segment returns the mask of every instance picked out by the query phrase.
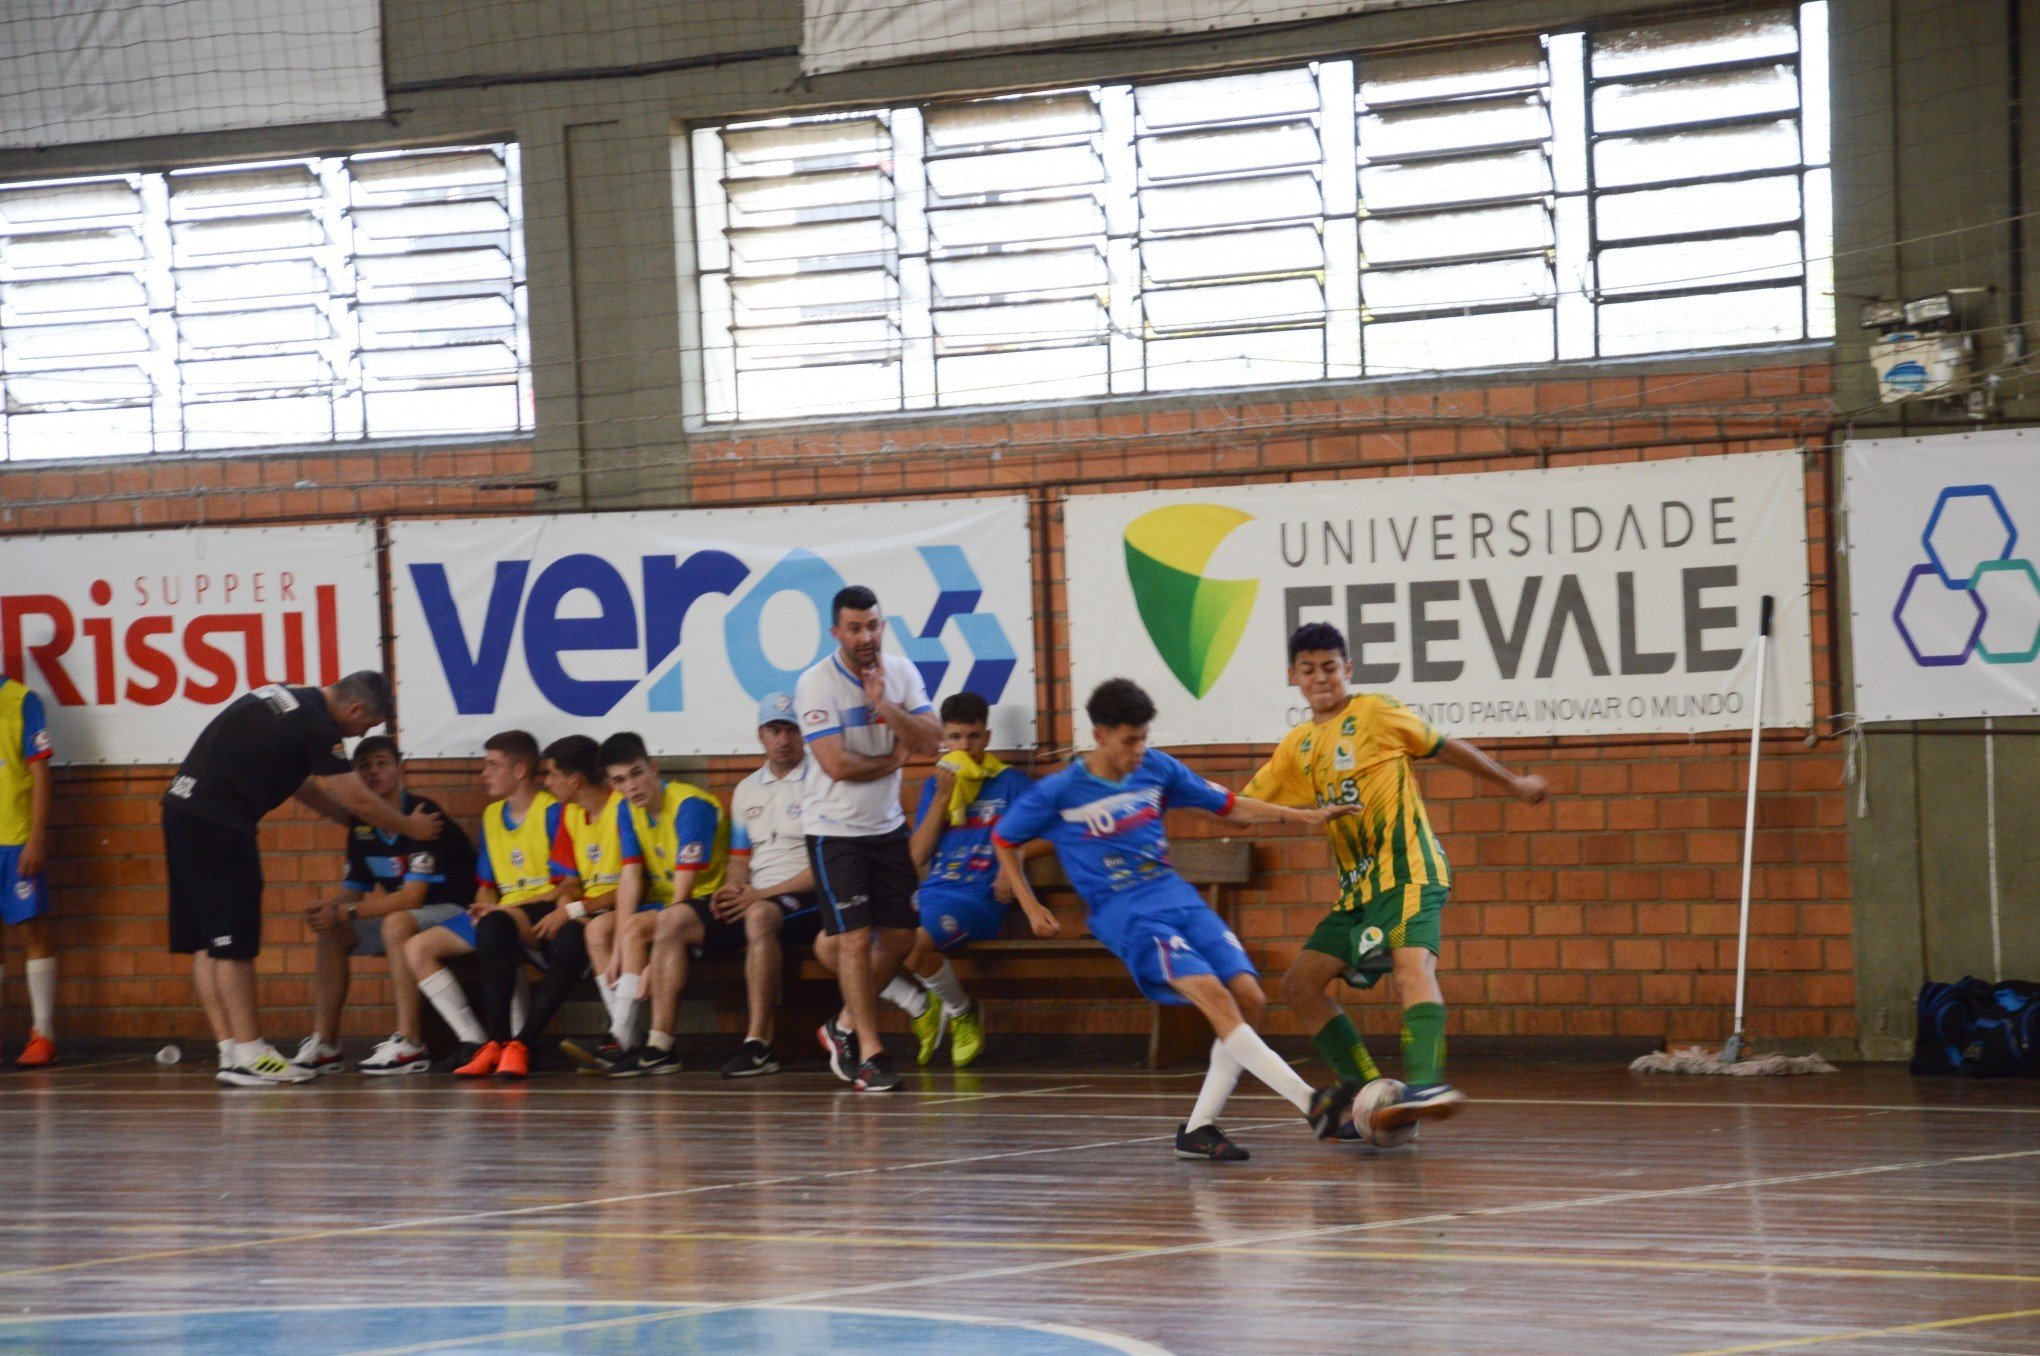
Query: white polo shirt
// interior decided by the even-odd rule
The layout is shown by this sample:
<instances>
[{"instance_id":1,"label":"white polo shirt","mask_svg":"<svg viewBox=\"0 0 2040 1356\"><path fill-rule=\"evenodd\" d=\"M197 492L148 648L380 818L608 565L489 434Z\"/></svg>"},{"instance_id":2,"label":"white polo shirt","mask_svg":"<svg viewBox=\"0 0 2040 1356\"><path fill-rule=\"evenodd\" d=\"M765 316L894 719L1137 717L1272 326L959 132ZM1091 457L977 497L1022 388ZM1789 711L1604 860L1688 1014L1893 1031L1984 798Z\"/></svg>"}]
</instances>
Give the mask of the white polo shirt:
<instances>
[{"instance_id":1,"label":"white polo shirt","mask_svg":"<svg viewBox=\"0 0 2040 1356\"><path fill-rule=\"evenodd\" d=\"M839 649L806 671L797 682L793 700L805 741L840 734L846 751L868 757L885 757L893 752L896 738L892 729L874 721L861 681L843 665ZM816 837L873 837L891 832L904 825L900 771L871 781L838 783L812 757L803 800L804 831ZM933 711L917 667L903 657L881 651L885 699L913 714Z\"/></svg>"},{"instance_id":2,"label":"white polo shirt","mask_svg":"<svg viewBox=\"0 0 2040 1356\"><path fill-rule=\"evenodd\" d=\"M733 791L730 804L732 827L730 855L748 860L751 886L761 889L778 886L809 869L802 815L803 782L814 760L804 757L801 763L784 777L776 776L768 764L742 780Z\"/></svg>"}]
</instances>

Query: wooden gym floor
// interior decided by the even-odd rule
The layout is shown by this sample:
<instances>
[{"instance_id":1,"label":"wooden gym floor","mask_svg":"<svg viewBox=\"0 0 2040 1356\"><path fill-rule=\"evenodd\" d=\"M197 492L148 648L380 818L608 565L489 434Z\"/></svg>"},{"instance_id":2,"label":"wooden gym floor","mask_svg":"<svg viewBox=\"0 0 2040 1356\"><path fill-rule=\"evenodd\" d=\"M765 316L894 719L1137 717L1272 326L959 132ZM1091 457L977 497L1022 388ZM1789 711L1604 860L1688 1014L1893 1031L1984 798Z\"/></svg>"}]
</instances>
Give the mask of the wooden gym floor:
<instances>
[{"instance_id":1,"label":"wooden gym floor","mask_svg":"<svg viewBox=\"0 0 2040 1356\"><path fill-rule=\"evenodd\" d=\"M1226 1123L1255 1156L1240 1166L1175 1161L1169 1139L1195 1093L1198 1074L1090 1068L918 1074L893 1098L858 1097L818 1070L731 1084L700 1072L621 1086L559 1074L518 1086L339 1077L289 1092L219 1090L207 1066L118 1061L0 1077L0 1351L688 1351L1070 1353L1391 1351L1401 1353L2040 1352L2040 1100L2032 1083L1919 1082L1888 1066L1794 1079L1636 1078L1619 1068L1461 1062L1454 1073L1476 1103L1411 1149L1383 1155L1315 1143L1280 1103L1244 1082Z\"/></svg>"}]
</instances>

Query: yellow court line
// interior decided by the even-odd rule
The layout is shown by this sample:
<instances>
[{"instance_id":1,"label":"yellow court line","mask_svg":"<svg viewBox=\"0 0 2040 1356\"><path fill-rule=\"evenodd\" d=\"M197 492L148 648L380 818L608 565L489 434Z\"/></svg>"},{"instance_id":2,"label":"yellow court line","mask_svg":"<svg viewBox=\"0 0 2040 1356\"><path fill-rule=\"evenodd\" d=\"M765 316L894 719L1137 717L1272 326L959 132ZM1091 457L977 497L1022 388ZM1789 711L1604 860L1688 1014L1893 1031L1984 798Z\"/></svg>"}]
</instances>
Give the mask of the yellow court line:
<instances>
[{"instance_id":1,"label":"yellow court line","mask_svg":"<svg viewBox=\"0 0 2040 1356\"><path fill-rule=\"evenodd\" d=\"M1702 1272L1757 1276L1798 1276L1829 1279L1859 1278L2024 1285L2040 1285L2040 1274L1941 1271L1937 1270L1641 1259L1607 1256L1489 1252L1279 1248L1214 1241L1209 1251L1228 1255L1363 1260L1408 1263L1425 1262L1643 1271ZM601 1241L728 1242L967 1251L1047 1251L1106 1255L1150 1250L1155 1243L1009 1242L998 1240L674 1230L561 1230L515 1226L505 1230L473 1229L419 1229L398 1231L410 1237L579 1239Z\"/></svg>"},{"instance_id":2,"label":"yellow court line","mask_svg":"<svg viewBox=\"0 0 2040 1356\"><path fill-rule=\"evenodd\" d=\"M2040 1308L1968 1316L1874 1329L1858 1330L1812 1337L1788 1339L1684 1353L1684 1356L1741 1356L1745 1353L1778 1351L1830 1343L1936 1330L2040 1316Z\"/></svg>"}]
</instances>

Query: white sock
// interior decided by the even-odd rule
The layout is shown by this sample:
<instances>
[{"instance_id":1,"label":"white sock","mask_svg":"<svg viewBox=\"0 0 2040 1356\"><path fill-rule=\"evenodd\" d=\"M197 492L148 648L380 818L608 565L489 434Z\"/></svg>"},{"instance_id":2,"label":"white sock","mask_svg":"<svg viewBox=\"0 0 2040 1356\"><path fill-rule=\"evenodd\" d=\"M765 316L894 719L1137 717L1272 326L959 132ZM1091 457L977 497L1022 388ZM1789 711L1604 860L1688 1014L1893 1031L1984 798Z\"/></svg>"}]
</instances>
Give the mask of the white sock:
<instances>
[{"instance_id":1,"label":"white sock","mask_svg":"<svg viewBox=\"0 0 2040 1356\"><path fill-rule=\"evenodd\" d=\"M1214 1123L1222 1112L1244 1070L1238 1061L1228 1052L1223 1043L1215 1040L1212 1047L1208 1072L1186 1126L1186 1130L1193 1131Z\"/></svg>"},{"instance_id":2,"label":"white sock","mask_svg":"<svg viewBox=\"0 0 2040 1356\"><path fill-rule=\"evenodd\" d=\"M237 1046L232 1040L216 1041L216 1059L219 1068L229 1068L235 1066Z\"/></svg>"},{"instance_id":3,"label":"white sock","mask_svg":"<svg viewBox=\"0 0 2040 1356\"><path fill-rule=\"evenodd\" d=\"M636 973L625 973L612 986L611 1012L612 1016L611 1033L623 1049L632 1049L631 1035L640 978Z\"/></svg>"},{"instance_id":4,"label":"white sock","mask_svg":"<svg viewBox=\"0 0 2040 1356\"><path fill-rule=\"evenodd\" d=\"M530 990L528 974L524 966L520 964L517 969L511 1004L511 1031L518 1032L523 1031L529 1008L529 994Z\"/></svg>"},{"instance_id":5,"label":"white sock","mask_svg":"<svg viewBox=\"0 0 2040 1356\"><path fill-rule=\"evenodd\" d=\"M432 1004L463 1043L480 1045L487 1040L486 1033L473 1011L463 990L452 972L443 968L418 982L418 989Z\"/></svg>"},{"instance_id":6,"label":"white sock","mask_svg":"<svg viewBox=\"0 0 2040 1356\"><path fill-rule=\"evenodd\" d=\"M674 1036L670 1033L655 1030L650 1032L647 1038L647 1047L661 1052L670 1051L674 1043Z\"/></svg>"},{"instance_id":7,"label":"white sock","mask_svg":"<svg viewBox=\"0 0 2040 1356\"><path fill-rule=\"evenodd\" d=\"M1238 1064L1302 1111L1308 1111L1313 1089L1281 1057L1268 1046L1251 1027L1243 1023L1221 1042L1225 1050Z\"/></svg>"},{"instance_id":8,"label":"white sock","mask_svg":"<svg viewBox=\"0 0 2040 1356\"><path fill-rule=\"evenodd\" d=\"M53 956L26 960L25 970L30 999L33 1028L41 1034L53 1039L55 1035L54 1015L55 1003L56 958Z\"/></svg>"},{"instance_id":9,"label":"white sock","mask_svg":"<svg viewBox=\"0 0 2040 1356\"><path fill-rule=\"evenodd\" d=\"M968 1011L970 1000L948 959L944 957L939 959L939 969L933 977L915 976L921 986L939 998L947 1015L954 1016Z\"/></svg>"},{"instance_id":10,"label":"white sock","mask_svg":"<svg viewBox=\"0 0 2040 1356\"><path fill-rule=\"evenodd\" d=\"M897 975L881 992L880 997L904 1011L911 1017L918 1017L924 1014L929 1002L928 994L904 975Z\"/></svg>"}]
</instances>

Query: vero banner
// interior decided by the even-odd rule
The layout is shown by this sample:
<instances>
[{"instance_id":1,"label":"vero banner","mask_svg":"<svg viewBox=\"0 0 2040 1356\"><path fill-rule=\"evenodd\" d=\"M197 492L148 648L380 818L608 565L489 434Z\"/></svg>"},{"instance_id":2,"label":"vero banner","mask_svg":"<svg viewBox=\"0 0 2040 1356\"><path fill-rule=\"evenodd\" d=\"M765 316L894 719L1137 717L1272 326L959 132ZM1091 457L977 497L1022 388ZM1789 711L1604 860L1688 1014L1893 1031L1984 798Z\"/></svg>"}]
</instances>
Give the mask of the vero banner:
<instances>
[{"instance_id":1,"label":"vero banner","mask_svg":"<svg viewBox=\"0 0 2040 1356\"><path fill-rule=\"evenodd\" d=\"M756 713L762 696L791 691L800 672L835 648L827 630L832 596L847 583L871 586L888 618L886 647L915 663L933 700L968 688L992 706L994 745L1010 749L1034 742L1035 691L1027 507L1024 497L967 500L397 522L391 525L390 567L399 709L406 752L415 756L477 756L491 733L524 728L544 743L569 733L639 732L657 755L756 753Z\"/></svg>"},{"instance_id":2,"label":"vero banner","mask_svg":"<svg viewBox=\"0 0 2040 1356\"><path fill-rule=\"evenodd\" d=\"M1855 713L1867 721L2040 714L2040 464L2040 438L2017 429L1913 438L1850 441L1844 462Z\"/></svg>"},{"instance_id":3,"label":"vero banner","mask_svg":"<svg viewBox=\"0 0 2040 1356\"><path fill-rule=\"evenodd\" d=\"M1341 481L1073 497L1065 503L1073 701L1080 740L1088 734L1080 705L1097 681L1126 675L1146 686L1161 708L1153 737L1162 744L1268 743L1305 715L1286 679L1286 635L1302 621L1334 623L1351 643L1356 689L1391 693L1452 733L1482 738L1696 732L1748 728L1751 675L1744 662L1764 594L1778 599L1764 714L1773 727L1805 727L1812 717L1804 472L1798 452L1777 452L1549 470Z\"/></svg>"}]
</instances>

